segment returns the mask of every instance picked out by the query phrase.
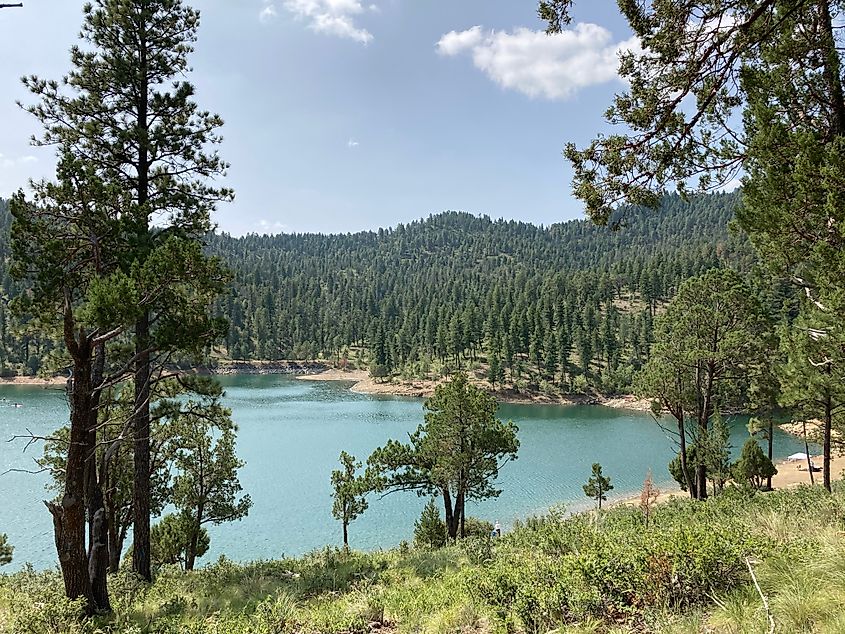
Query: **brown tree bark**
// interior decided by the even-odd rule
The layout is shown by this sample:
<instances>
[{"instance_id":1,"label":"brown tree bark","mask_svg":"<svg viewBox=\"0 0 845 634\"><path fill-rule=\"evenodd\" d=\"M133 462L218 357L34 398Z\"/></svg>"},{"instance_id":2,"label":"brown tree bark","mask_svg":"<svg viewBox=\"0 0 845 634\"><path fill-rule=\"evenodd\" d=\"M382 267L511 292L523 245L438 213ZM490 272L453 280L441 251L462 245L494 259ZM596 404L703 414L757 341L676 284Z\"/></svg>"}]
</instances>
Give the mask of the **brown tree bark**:
<instances>
[{"instance_id":1,"label":"brown tree bark","mask_svg":"<svg viewBox=\"0 0 845 634\"><path fill-rule=\"evenodd\" d=\"M767 455L770 461L774 460L773 459L773 443L774 423L773 419L769 416L768 425L768 440ZM770 491L772 490L772 475L767 478L766 488Z\"/></svg>"},{"instance_id":2,"label":"brown tree bark","mask_svg":"<svg viewBox=\"0 0 845 634\"><path fill-rule=\"evenodd\" d=\"M831 493L831 447L832 425L832 399L828 392L824 405L823 448L823 484L825 489ZM830 367L828 364L828 372Z\"/></svg>"},{"instance_id":3,"label":"brown tree bark","mask_svg":"<svg viewBox=\"0 0 845 634\"><path fill-rule=\"evenodd\" d=\"M150 312L144 312L135 324L136 348L137 361L135 366L134 451L133 508L133 571L143 579L151 582L150 535L150 397L151 360L149 351L150 335ZM137 106L138 117L137 121L138 135L137 192L138 213L145 214L149 196L150 144L149 135L149 92L147 34L142 20L139 31L139 50L138 71L140 79ZM139 226L139 236L142 260L148 256L150 236L148 215Z\"/></svg>"},{"instance_id":4,"label":"brown tree bark","mask_svg":"<svg viewBox=\"0 0 845 634\"><path fill-rule=\"evenodd\" d=\"M445 519L448 538L453 540L457 539L459 519L460 517L459 510L456 508L457 504L453 505L451 494L448 487L443 487L442 492L444 501L445 513Z\"/></svg>"},{"instance_id":5,"label":"brown tree bark","mask_svg":"<svg viewBox=\"0 0 845 634\"><path fill-rule=\"evenodd\" d=\"M97 446L97 434L99 422L100 386L102 382L105 364L105 345L101 344L96 347L96 353L92 367L91 380L91 402L89 412L85 469L86 473L86 504L89 523L88 568L95 608L99 612L111 612L111 607L107 587L107 576L109 564L108 547L108 529L109 519L105 508L102 484L107 475L103 472L107 467L105 462L100 465L102 469L98 475Z\"/></svg>"},{"instance_id":6,"label":"brown tree bark","mask_svg":"<svg viewBox=\"0 0 845 634\"><path fill-rule=\"evenodd\" d=\"M88 569L86 545L85 470L88 443L87 438L91 405L91 373L92 351L88 340L81 331L79 343L75 337L72 312L68 304L65 310L65 340L73 361L73 374L69 383L70 417L70 430L64 491L60 503L44 502L53 516L55 542L66 595L70 599L85 598L85 613L92 614L96 609Z\"/></svg>"},{"instance_id":7,"label":"brown tree bark","mask_svg":"<svg viewBox=\"0 0 845 634\"><path fill-rule=\"evenodd\" d=\"M136 324L137 352L138 358L134 377L135 387L134 419L133 423L134 433L133 524L133 571L143 579L151 582L150 533L150 363L150 356L147 350L149 335L149 326L148 315L144 314Z\"/></svg>"},{"instance_id":8,"label":"brown tree bark","mask_svg":"<svg viewBox=\"0 0 845 634\"><path fill-rule=\"evenodd\" d=\"M197 509L196 515L189 542L186 549L186 560L185 569L189 571L194 569L200 533L202 525L201 521L204 511L203 505L199 505ZM344 522L344 543L346 546L346 522Z\"/></svg>"}]
</instances>

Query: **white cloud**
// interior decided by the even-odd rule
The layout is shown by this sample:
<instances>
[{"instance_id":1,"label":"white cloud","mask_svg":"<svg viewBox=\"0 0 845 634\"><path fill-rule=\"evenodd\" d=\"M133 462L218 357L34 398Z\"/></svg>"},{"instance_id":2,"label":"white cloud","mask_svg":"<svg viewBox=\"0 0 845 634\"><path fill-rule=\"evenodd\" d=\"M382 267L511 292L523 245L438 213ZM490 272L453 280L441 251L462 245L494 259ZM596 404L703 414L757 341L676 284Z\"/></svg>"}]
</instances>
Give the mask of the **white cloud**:
<instances>
[{"instance_id":1,"label":"white cloud","mask_svg":"<svg viewBox=\"0 0 845 634\"><path fill-rule=\"evenodd\" d=\"M298 19L305 20L310 28L316 32L350 39L367 45L373 38L371 33L356 23L355 17L364 12L365 7L360 0L284 0L283 7ZM373 11L372 4L368 8Z\"/></svg>"},{"instance_id":2,"label":"white cloud","mask_svg":"<svg viewBox=\"0 0 845 634\"><path fill-rule=\"evenodd\" d=\"M38 161L37 157L30 155L21 156L16 158L7 157L0 153L0 168L9 169L23 165L36 163Z\"/></svg>"},{"instance_id":3,"label":"white cloud","mask_svg":"<svg viewBox=\"0 0 845 634\"><path fill-rule=\"evenodd\" d=\"M727 193L732 192L738 189L743 185L741 177L738 176L731 179L726 183L716 190L720 192Z\"/></svg>"},{"instance_id":4,"label":"white cloud","mask_svg":"<svg viewBox=\"0 0 845 634\"><path fill-rule=\"evenodd\" d=\"M474 48L480 44L485 37L480 26L475 26L463 31L452 31L442 36L436 46L438 53L445 56L454 56L466 50Z\"/></svg>"},{"instance_id":5,"label":"white cloud","mask_svg":"<svg viewBox=\"0 0 845 634\"><path fill-rule=\"evenodd\" d=\"M348 148L352 149L357 147L361 144L359 142L352 138L350 138L347 144Z\"/></svg>"},{"instance_id":6,"label":"white cloud","mask_svg":"<svg viewBox=\"0 0 845 634\"><path fill-rule=\"evenodd\" d=\"M289 226L279 221L272 222L266 219L261 219L257 224L260 230L266 233L274 233L282 232L287 229Z\"/></svg>"},{"instance_id":7,"label":"white cloud","mask_svg":"<svg viewBox=\"0 0 845 634\"><path fill-rule=\"evenodd\" d=\"M474 66L504 88L518 91L531 97L543 97L549 99L568 99L585 87L615 81L618 77L619 55L624 50L640 51L639 41L635 38L614 44L611 32L601 26L589 23L579 23L575 27L553 35L525 28L519 28L510 33L505 31L485 31L478 25L464 31L453 31L443 35L436 45L437 53L446 56L454 56L466 52L471 53Z\"/></svg>"},{"instance_id":8,"label":"white cloud","mask_svg":"<svg viewBox=\"0 0 845 634\"><path fill-rule=\"evenodd\" d=\"M265 2L265 6L264 7L259 14L259 20L264 23L270 22L275 19L278 15L277 10L274 4Z\"/></svg>"}]
</instances>

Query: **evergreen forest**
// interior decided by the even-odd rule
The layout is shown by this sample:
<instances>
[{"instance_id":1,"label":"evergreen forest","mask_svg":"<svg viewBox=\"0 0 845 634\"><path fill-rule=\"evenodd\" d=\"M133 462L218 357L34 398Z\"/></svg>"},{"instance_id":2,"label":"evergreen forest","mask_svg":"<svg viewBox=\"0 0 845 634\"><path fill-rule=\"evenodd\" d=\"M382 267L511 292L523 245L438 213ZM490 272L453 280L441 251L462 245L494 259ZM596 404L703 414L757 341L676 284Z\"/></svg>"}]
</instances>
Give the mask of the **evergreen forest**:
<instances>
[{"instance_id":1,"label":"evergreen forest","mask_svg":"<svg viewBox=\"0 0 845 634\"><path fill-rule=\"evenodd\" d=\"M220 257L233 274L232 288L216 302L216 313L229 321L230 329L219 346L209 351L213 362L232 360L324 359L333 363L347 363L351 355L378 376L428 377L483 361L493 364L491 380L536 389L541 381L570 393L591 388L604 393L628 392L632 374L648 357L655 314L673 297L681 282L713 268L730 267L749 272L755 257L746 240L728 231L740 196L732 193L698 196L685 201L677 195L667 195L658 211L634 208L618 212L614 228L597 226L585 219L543 227L449 211L390 229L341 235L297 234L231 236L217 233L207 236L207 253ZM56 344L11 315L5 307L0 307L0 368L5 375L37 373ZM7 299L22 293L23 287L8 274L8 240L11 221L6 203L0 201L0 243L2 290Z\"/></svg>"}]
</instances>

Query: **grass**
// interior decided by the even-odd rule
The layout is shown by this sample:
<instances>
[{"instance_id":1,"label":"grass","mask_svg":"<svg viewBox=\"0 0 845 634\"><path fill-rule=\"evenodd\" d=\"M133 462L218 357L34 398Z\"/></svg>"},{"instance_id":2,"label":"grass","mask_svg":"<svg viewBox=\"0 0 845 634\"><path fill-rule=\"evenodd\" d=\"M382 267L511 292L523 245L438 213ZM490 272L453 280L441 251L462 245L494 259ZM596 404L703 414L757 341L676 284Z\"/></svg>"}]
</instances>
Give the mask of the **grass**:
<instances>
[{"instance_id":1,"label":"grass","mask_svg":"<svg viewBox=\"0 0 845 634\"><path fill-rule=\"evenodd\" d=\"M479 538L438 550L402 549L367 554L326 549L295 559L238 564L222 559L189 575L171 567L159 570L155 583L147 587L123 572L110 580L115 613L107 619L79 621L79 606L64 601L58 573L25 571L0 577L0 634L95 633L169 634L368 633L481 633L538 632L616 634L621 632L759 634L769 632L769 618L748 572L746 560L750 560L779 633L845 633L845 489L840 485L832 496L816 488L753 495L737 492L699 503L684 500L662 505L655 511L647 530L637 509L623 508L565 518L559 513L531 519L492 545Z\"/></svg>"}]
</instances>

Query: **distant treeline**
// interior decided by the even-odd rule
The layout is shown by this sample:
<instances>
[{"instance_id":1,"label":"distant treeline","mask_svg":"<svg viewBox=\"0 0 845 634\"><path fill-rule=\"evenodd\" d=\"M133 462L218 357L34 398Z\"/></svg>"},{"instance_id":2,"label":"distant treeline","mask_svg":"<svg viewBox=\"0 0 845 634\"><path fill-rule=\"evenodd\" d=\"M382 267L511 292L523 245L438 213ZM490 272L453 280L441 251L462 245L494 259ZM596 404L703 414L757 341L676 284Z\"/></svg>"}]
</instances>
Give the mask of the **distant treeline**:
<instances>
[{"instance_id":1,"label":"distant treeline","mask_svg":"<svg viewBox=\"0 0 845 634\"><path fill-rule=\"evenodd\" d=\"M610 391L626 384L628 374L648 356L654 312L673 296L681 281L712 268L727 265L747 271L754 257L744 238L732 236L727 229L739 197L734 193L696 197L686 202L674 195L665 197L660 212L632 209L619 214L617 231L580 220L544 227L450 211L388 230L334 235L308 234L252 235L236 238L223 234L210 236L208 250L225 261L234 273L233 292L218 304L218 311L230 320L229 334L215 353L226 358L252 360L343 358L351 353L364 359L376 373L428 374L434 366L455 366L483 359L492 364L491 380L546 380L566 388L586 382ZM10 217L5 202L0 199L0 277L4 302L0 308L0 368L6 373L36 371L53 344L33 336L9 312L7 301L25 288L8 275Z\"/></svg>"}]
</instances>

